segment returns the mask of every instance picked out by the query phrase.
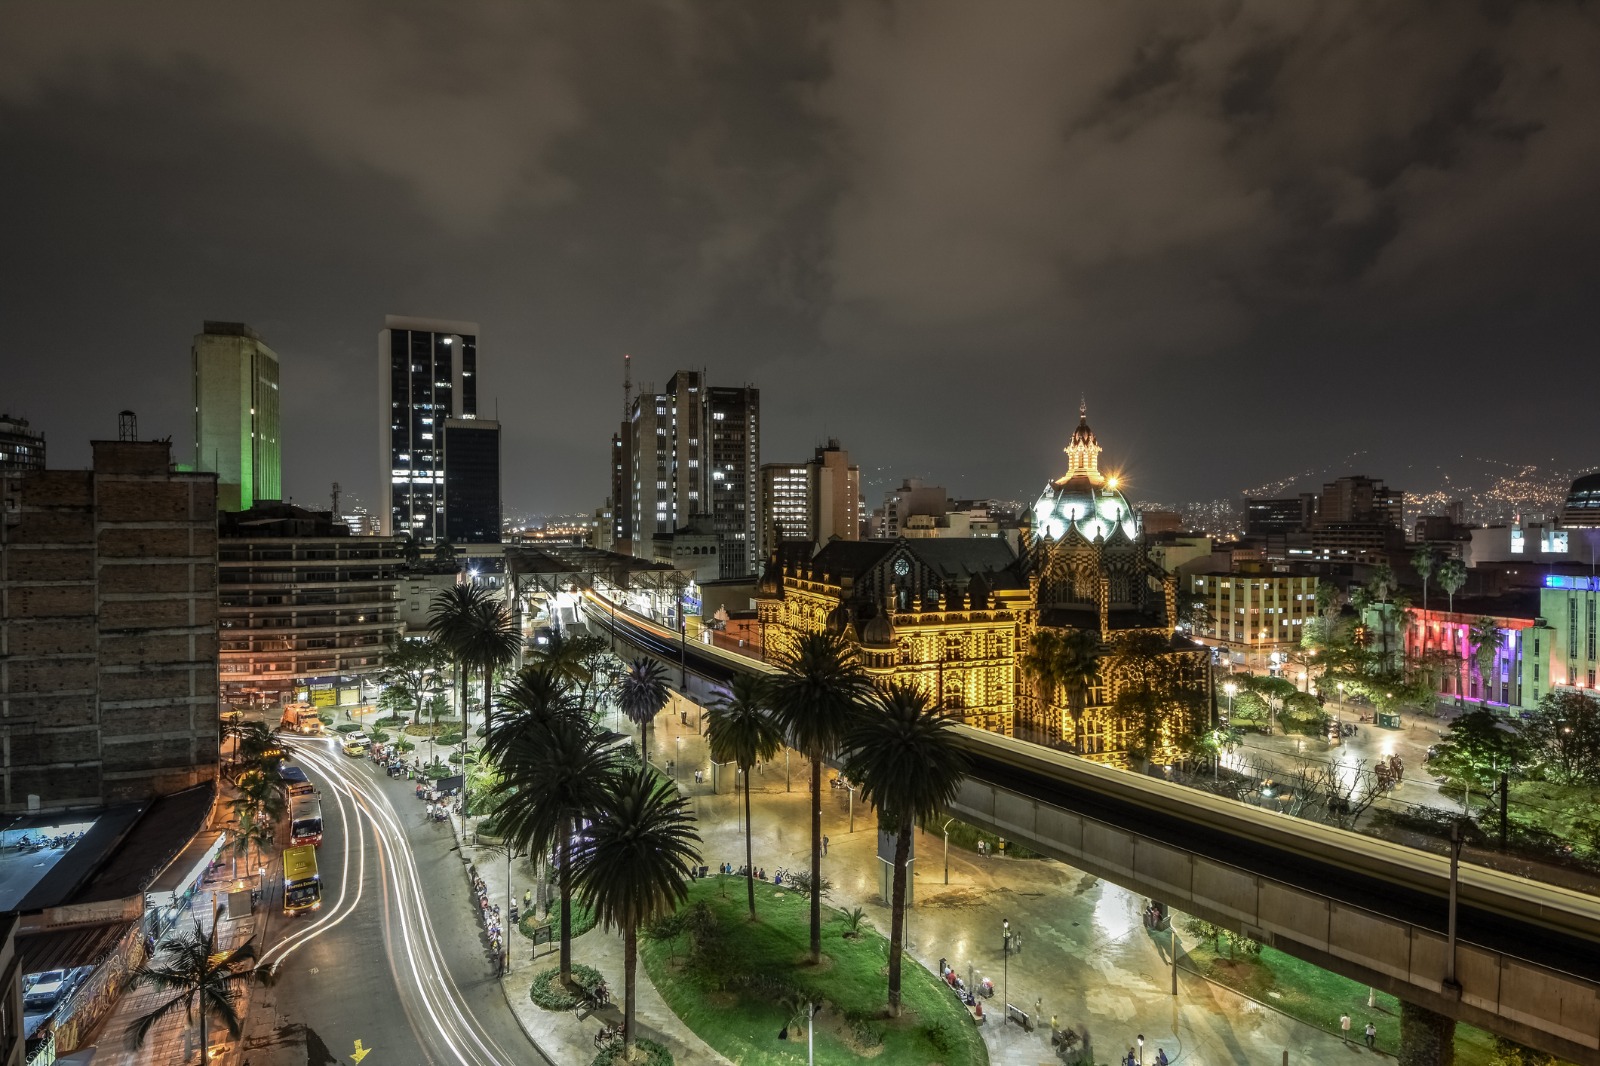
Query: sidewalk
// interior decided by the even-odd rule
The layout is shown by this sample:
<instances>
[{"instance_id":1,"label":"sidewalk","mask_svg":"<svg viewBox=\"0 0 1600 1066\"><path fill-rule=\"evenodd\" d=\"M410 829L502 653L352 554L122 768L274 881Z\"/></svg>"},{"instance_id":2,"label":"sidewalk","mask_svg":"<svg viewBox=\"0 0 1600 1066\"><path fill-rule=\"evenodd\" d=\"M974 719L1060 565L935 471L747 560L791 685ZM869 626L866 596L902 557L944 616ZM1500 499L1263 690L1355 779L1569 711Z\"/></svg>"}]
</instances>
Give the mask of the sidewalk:
<instances>
[{"instance_id":1,"label":"sidewalk","mask_svg":"<svg viewBox=\"0 0 1600 1066\"><path fill-rule=\"evenodd\" d=\"M153 1027L142 1044L135 1047L131 1030L140 1018L174 995L148 986L134 987L130 984L109 1014L97 1026L91 1042L99 1046L94 1060L97 1066L174 1066L199 1061L198 1027L180 1007ZM258 933L268 913L266 901L256 905L255 913L238 918L229 918L225 909L228 892L233 883L225 863L206 879L168 932L169 937L193 930L197 920L203 929L211 929L214 911L213 897L225 908L218 933L218 951L230 950ZM213 1017L208 1023L208 1036L214 1052L213 1063L224 1064L238 1061L240 1046L228 1033L225 1026ZM238 1006L241 1019L248 1015L249 1003L245 997ZM251 996L252 982L240 984L242 997Z\"/></svg>"},{"instance_id":2,"label":"sidewalk","mask_svg":"<svg viewBox=\"0 0 1600 1066\"><path fill-rule=\"evenodd\" d=\"M1113 1061L1143 1033L1147 1063L1163 1047L1172 1062L1212 1066L1255 1061L1321 1063L1367 1052L1180 969L1178 997L1172 996L1166 933L1152 938L1141 922L1144 899L1055 861L984 857L951 847L946 886L942 837L921 831L915 835L914 906L908 913L908 953L932 972L943 957L968 981L993 980L996 996L985 1004L984 1037L992 1063L1018 1066L1057 1061L1048 1043L1048 1019L1088 1031L1097 1061ZM700 823L703 861L715 869L721 862L744 863L741 795L713 793L709 771L701 783L693 782L694 769L709 770L705 738L696 732L700 710L685 700L685 726L676 699L656 720L651 752L660 765L675 761L674 780L689 797ZM823 800L824 833L830 838L823 874L834 884L826 903L837 908L863 907L874 927L887 934L891 913L880 897L874 813L859 806L851 833L849 792L829 790ZM752 790L755 864L771 871L780 866L804 868L809 864L809 764L791 754L786 792L783 756L763 767ZM592 1019L541 1010L527 996L532 975L556 963L553 945L532 961L528 939L512 933L513 970L504 982L505 993L529 1035L556 1063L592 1058L594 1032L621 1017L615 1004ZM669 1012L640 967L638 987L639 1034L665 1043L680 1063L725 1062ZM622 988L620 935L596 929L574 941L574 961L600 969L616 996ZM504 857L467 846L496 899L504 895ZM1016 1007L1042 1020L1033 1032L1000 1023L1004 992ZM1008 960L1002 953L1002 919L1009 919L1017 951ZM518 897L532 875L520 865L512 872Z\"/></svg>"}]
</instances>

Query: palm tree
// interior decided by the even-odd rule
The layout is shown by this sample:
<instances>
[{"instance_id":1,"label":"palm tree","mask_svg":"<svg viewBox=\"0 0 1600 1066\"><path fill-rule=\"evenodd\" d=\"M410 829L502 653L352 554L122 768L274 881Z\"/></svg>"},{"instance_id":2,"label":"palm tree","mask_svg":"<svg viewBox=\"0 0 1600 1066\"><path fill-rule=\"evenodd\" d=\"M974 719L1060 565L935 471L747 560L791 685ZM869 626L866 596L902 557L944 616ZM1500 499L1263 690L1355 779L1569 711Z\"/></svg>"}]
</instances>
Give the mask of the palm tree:
<instances>
[{"instance_id":1,"label":"palm tree","mask_svg":"<svg viewBox=\"0 0 1600 1066\"><path fill-rule=\"evenodd\" d=\"M1041 724L1048 730L1048 716L1056 691L1065 682L1062 675L1063 655L1061 650L1062 634L1058 629L1041 628L1033 633L1019 663L1022 673L1034 680Z\"/></svg>"},{"instance_id":2,"label":"palm tree","mask_svg":"<svg viewBox=\"0 0 1600 1066\"><path fill-rule=\"evenodd\" d=\"M636 659L621 678L619 700L623 713L640 728L641 759L648 761L647 727L666 704L670 693L666 679L666 671L658 661L644 657Z\"/></svg>"},{"instance_id":3,"label":"palm tree","mask_svg":"<svg viewBox=\"0 0 1600 1066\"><path fill-rule=\"evenodd\" d=\"M1097 678L1102 648L1098 633L1092 630L1071 629L1067 630L1042 629L1035 632L1023 656L1021 665L1024 672L1033 676L1038 684L1041 712L1047 712L1058 688L1064 688L1068 699L1068 709L1074 721L1073 744L1081 750L1082 720L1089 689Z\"/></svg>"},{"instance_id":4,"label":"palm tree","mask_svg":"<svg viewBox=\"0 0 1600 1066\"><path fill-rule=\"evenodd\" d=\"M231 846L235 856L235 873L237 868L237 859L240 854L244 855L247 871L251 865L250 860L252 849L264 855L267 849L273 846L276 840L276 828L274 822L261 816L252 810L243 810L238 812L239 827Z\"/></svg>"},{"instance_id":5,"label":"palm tree","mask_svg":"<svg viewBox=\"0 0 1600 1066\"><path fill-rule=\"evenodd\" d=\"M1473 648L1473 655L1480 679L1480 706L1487 710L1489 700L1491 675L1495 664L1500 638L1500 629L1492 617L1478 617L1469 630L1469 639Z\"/></svg>"},{"instance_id":6,"label":"palm tree","mask_svg":"<svg viewBox=\"0 0 1600 1066\"><path fill-rule=\"evenodd\" d=\"M210 930L204 930L197 920L194 930L170 938L161 945L158 959L148 961L132 974L133 986L149 984L164 992L174 992L173 996L136 1020L132 1028L136 1046L142 1045L155 1024L181 1006L191 1021L198 1014L201 1062L205 1062L208 1049L208 1020L213 1015L219 1017L233 1036L239 1035L242 1026L237 1007L242 984L250 979L251 971L237 965L254 957L254 948L250 940L232 949L218 951L216 940L217 922L214 917Z\"/></svg>"},{"instance_id":7,"label":"palm tree","mask_svg":"<svg viewBox=\"0 0 1600 1066\"><path fill-rule=\"evenodd\" d=\"M562 982L571 982L571 901L573 889L573 841L583 818L592 816L606 797L605 782L615 771L614 733L596 728L561 688L553 691L541 684L529 684L527 674L538 680L553 677L553 671L543 668L530 671L502 693L503 714L487 735L483 753L494 762L501 776L490 797L499 831L509 844L534 855L556 850L560 899L560 973Z\"/></svg>"},{"instance_id":8,"label":"palm tree","mask_svg":"<svg viewBox=\"0 0 1600 1066\"><path fill-rule=\"evenodd\" d=\"M772 759L782 747L782 733L766 709L766 690L764 680L754 675L734 674L728 693L720 696L706 708L708 741L712 758L718 762L736 762L742 775L744 788L747 884L750 919L756 920L751 827L750 776L755 762Z\"/></svg>"},{"instance_id":9,"label":"palm tree","mask_svg":"<svg viewBox=\"0 0 1600 1066\"><path fill-rule=\"evenodd\" d=\"M1425 543L1414 549L1411 558L1412 564L1422 583L1422 607L1425 617L1428 609L1428 585L1430 579L1439 566L1440 558L1438 551L1433 545ZM1428 633L1426 621L1423 630L1423 655L1426 656L1428 649Z\"/></svg>"},{"instance_id":10,"label":"palm tree","mask_svg":"<svg viewBox=\"0 0 1600 1066\"><path fill-rule=\"evenodd\" d=\"M283 794L276 783L261 770L253 770L241 775L235 786L239 794L231 803L234 815L241 818L246 812L259 819L273 821L282 816L285 810L285 802Z\"/></svg>"},{"instance_id":11,"label":"palm tree","mask_svg":"<svg viewBox=\"0 0 1600 1066\"><path fill-rule=\"evenodd\" d=\"M821 961L821 805L822 761L835 752L854 719L868 690L868 680L853 645L841 635L815 632L799 637L779 659L779 674L771 679L768 697L775 720L793 746L810 760L812 804L811 912L810 951L813 964Z\"/></svg>"},{"instance_id":12,"label":"palm tree","mask_svg":"<svg viewBox=\"0 0 1600 1066\"><path fill-rule=\"evenodd\" d=\"M926 821L955 798L967 768L967 759L956 746L952 720L941 715L924 692L914 686L898 682L872 697L844 739L846 773L859 784L864 798L878 808L883 823L896 834L892 896L892 913L888 973L889 1014L900 1014L902 950L907 863L915 820Z\"/></svg>"},{"instance_id":13,"label":"palm tree","mask_svg":"<svg viewBox=\"0 0 1600 1066\"><path fill-rule=\"evenodd\" d=\"M1447 592L1449 611L1453 616L1453 596L1466 584L1467 568L1461 559L1452 557L1443 561L1438 568L1438 580L1441 587ZM1457 679L1458 683L1457 704L1464 707L1464 680L1464 648L1458 657Z\"/></svg>"},{"instance_id":14,"label":"palm tree","mask_svg":"<svg viewBox=\"0 0 1600 1066\"><path fill-rule=\"evenodd\" d=\"M691 869L700 863L699 836L686 809L687 798L643 764L632 772L606 777L607 791L581 844L576 865L581 897L605 928L621 928L624 945L624 1047L629 1058L633 1051L638 928L677 908L687 897Z\"/></svg>"},{"instance_id":15,"label":"palm tree","mask_svg":"<svg viewBox=\"0 0 1600 1066\"><path fill-rule=\"evenodd\" d=\"M430 632L459 663L480 669L483 681L483 707L485 730L490 726L492 714L491 700L494 671L514 661L521 647L521 638L515 618L487 587L469 584L459 584L436 594L432 603L428 627ZM468 727L463 701L463 734L467 735Z\"/></svg>"},{"instance_id":16,"label":"palm tree","mask_svg":"<svg viewBox=\"0 0 1600 1066\"><path fill-rule=\"evenodd\" d=\"M1166 702L1174 695L1175 687L1167 669L1170 647L1165 637L1156 632L1134 632L1119 638L1110 649L1108 668L1119 683L1114 705L1122 730L1133 735L1129 753L1137 752L1141 759L1143 772L1148 773L1151 759L1160 739Z\"/></svg>"}]
</instances>

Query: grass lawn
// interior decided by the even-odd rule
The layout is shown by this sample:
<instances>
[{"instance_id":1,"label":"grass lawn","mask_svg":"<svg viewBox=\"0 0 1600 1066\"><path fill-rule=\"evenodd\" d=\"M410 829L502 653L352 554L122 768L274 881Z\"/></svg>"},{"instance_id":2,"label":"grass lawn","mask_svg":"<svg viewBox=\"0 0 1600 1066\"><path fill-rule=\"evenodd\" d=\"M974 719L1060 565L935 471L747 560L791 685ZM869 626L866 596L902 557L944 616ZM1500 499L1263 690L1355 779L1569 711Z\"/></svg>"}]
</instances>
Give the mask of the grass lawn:
<instances>
[{"instance_id":1,"label":"grass lawn","mask_svg":"<svg viewBox=\"0 0 1600 1066\"><path fill-rule=\"evenodd\" d=\"M989 1060L974 1019L944 983L907 957L903 964L903 1014L895 1020L883 1016L886 999L887 939L863 925L860 939L844 938L844 919L838 910L824 906L822 935L823 961L818 967L809 966L809 898L768 886L757 888L757 923L749 922L744 879L736 877L714 877L691 884L688 907L704 900L718 919L719 939L704 962L688 962L687 935L673 944L641 937L640 954L650 977L671 1009L710 1046L741 1066L795 1066L806 1062L805 1032L791 1027L787 1043L777 1036L794 1014L783 1001L813 997L827 1006L816 1018L815 1062L845 1064L867 1060L887 1066L981 1066Z\"/></svg>"},{"instance_id":2,"label":"grass lawn","mask_svg":"<svg viewBox=\"0 0 1600 1066\"><path fill-rule=\"evenodd\" d=\"M1226 935L1219 955L1210 942L1197 942L1191 937L1183 938L1181 965L1299 1020L1337 1034L1341 1013L1350 1014L1352 1038L1360 1042L1366 1024L1370 1019L1378 1029L1377 1047L1392 1055L1398 1051L1400 1026L1398 999L1381 991L1375 996L1375 1008L1367 1008L1368 987L1264 946L1258 958L1229 960ZM1492 1066L1494 1038L1489 1032L1458 1023L1455 1036L1456 1062L1462 1066Z\"/></svg>"}]
</instances>

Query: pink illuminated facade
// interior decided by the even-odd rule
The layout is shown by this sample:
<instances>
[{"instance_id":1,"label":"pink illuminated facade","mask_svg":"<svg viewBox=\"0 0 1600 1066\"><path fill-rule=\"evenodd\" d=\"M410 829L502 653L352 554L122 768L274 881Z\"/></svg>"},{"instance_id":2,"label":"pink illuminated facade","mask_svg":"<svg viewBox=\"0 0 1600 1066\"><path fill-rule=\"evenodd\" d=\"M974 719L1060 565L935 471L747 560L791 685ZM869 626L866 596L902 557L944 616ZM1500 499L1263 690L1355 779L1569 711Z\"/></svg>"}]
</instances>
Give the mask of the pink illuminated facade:
<instances>
[{"instance_id":1,"label":"pink illuminated facade","mask_svg":"<svg viewBox=\"0 0 1600 1066\"><path fill-rule=\"evenodd\" d=\"M1526 596L1510 596L1477 602L1457 600L1457 611L1411 609L1405 640L1405 652L1408 658L1443 657L1447 664L1439 679L1438 696L1445 701L1455 701L1459 696L1469 702L1480 702L1486 695L1471 636L1472 628L1482 618L1493 618L1499 632L1495 661L1488 675L1487 701L1492 708L1512 711L1529 709L1537 699L1525 684L1525 658L1537 654L1529 640L1539 621L1537 593Z\"/></svg>"}]
</instances>

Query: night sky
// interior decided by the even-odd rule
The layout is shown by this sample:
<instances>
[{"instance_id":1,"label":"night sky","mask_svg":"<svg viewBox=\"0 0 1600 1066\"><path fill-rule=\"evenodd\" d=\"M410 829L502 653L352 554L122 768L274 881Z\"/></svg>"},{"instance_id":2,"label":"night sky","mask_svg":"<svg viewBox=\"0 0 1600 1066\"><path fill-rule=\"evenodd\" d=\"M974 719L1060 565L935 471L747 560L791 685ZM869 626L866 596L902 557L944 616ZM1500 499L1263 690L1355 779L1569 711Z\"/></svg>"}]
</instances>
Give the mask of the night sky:
<instances>
[{"instance_id":1,"label":"night sky","mask_svg":"<svg viewBox=\"0 0 1600 1066\"><path fill-rule=\"evenodd\" d=\"M188 460L189 342L204 318L250 322L282 358L285 493L316 505L333 479L371 503L376 474L376 336L386 312L479 321L482 390L507 427L504 494L510 511L592 510L608 491L607 441L621 414L621 354L630 351L641 383L704 366L714 382L762 387L765 461L802 459L822 437L838 436L871 481L922 474L963 495L1027 495L1060 470L1081 394L1105 449L1139 499L1213 497L1362 450L1371 475L1463 454L1586 465L1600 461L1593 404L1600 389L1600 5L1569 3L852 3L64 4L8 1L0 11L1 408L47 432L53 467L86 465L89 437L115 436L117 410L135 408L144 437L172 435Z\"/></svg>"}]
</instances>

